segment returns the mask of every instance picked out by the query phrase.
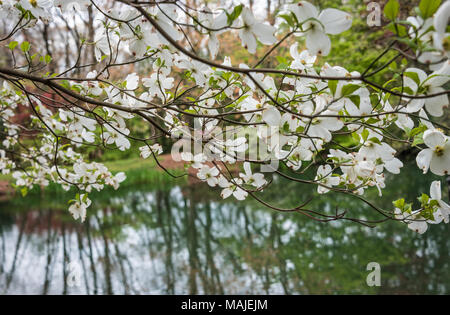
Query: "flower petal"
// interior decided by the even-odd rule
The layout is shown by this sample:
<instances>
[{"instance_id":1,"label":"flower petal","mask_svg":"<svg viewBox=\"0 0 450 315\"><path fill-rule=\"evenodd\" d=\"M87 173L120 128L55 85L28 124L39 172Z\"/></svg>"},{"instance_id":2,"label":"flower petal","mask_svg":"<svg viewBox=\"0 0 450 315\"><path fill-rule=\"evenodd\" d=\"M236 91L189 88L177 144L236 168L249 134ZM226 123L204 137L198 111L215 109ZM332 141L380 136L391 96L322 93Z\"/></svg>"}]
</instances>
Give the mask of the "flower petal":
<instances>
[{"instance_id":1,"label":"flower petal","mask_svg":"<svg viewBox=\"0 0 450 315\"><path fill-rule=\"evenodd\" d=\"M434 21L434 27L437 33L439 34L443 34L447 31L446 30L450 16L450 1L446 1L438 10L435 14Z\"/></svg>"},{"instance_id":2,"label":"flower petal","mask_svg":"<svg viewBox=\"0 0 450 315\"><path fill-rule=\"evenodd\" d=\"M430 76L431 78L424 83L424 85L434 87L439 87L443 85L449 81L450 79L450 60L447 60L437 71L433 72Z\"/></svg>"},{"instance_id":3,"label":"flower petal","mask_svg":"<svg viewBox=\"0 0 450 315\"><path fill-rule=\"evenodd\" d=\"M351 27L352 23L352 19L351 15L343 11L331 8L323 10L320 14L318 18L324 26L325 30L325 33L330 34L339 34L347 30Z\"/></svg>"},{"instance_id":4,"label":"flower petal","mask_svg":"<svg viewBox=\"0 0 450 315\"><path fill-rule=\"evenodd\" d=\"M340 130L344 126L343 122L336 117L324 117L320 119L320 126L327 129L327 130L336 131ZM328 114L326 111L324 114Z\"/></svg>"},{"instance_id":5,"label":"flower petal","mask_svg":"<svg viewBox=\"0 0 450 315\"><path fill-rule=\"evenodd\" d=\"M430 187L430 197L435 200L441 200L441 182L439 181L433 181Z\"/></svg>"},{"instance_id":6,"label":"flower petal","mask_svg":"<svg viewBox=\"0 0 450 315\"><path fill-rule=\"evenodd\" d=\"M442 176L450 174L450 143L448 143L444 149L444 154L441 155L433 154L431 160L430 169L433 173L437 175Z\"/></svg>"},{"instance_id":7,"label":"flower petal","mask_svg":"<svg viewBox=\"0 0 450 315\"><path fill-rule=\"evenodd\" d=\"M290 46L290 53L291 57L295 59L299 59L300 58L300 54L298 52L298 42L295 42L294 44Z\"/></svg>"},{"instance_id":8,"label":"flower petal","mask_svg":"<svg viewBox=\"0 0 450 315\"><path fill-rule=\"evenodd\" d=\"M415 221L409 224L408 223L408 228L420 234L421 234L425 233L428 227L428 226L426 222L423 218L421 219L416 219L418 220L422 220L424 221Z\"/></svg>"},{"instance_id":9,"label":"flower petal","mask_svg":"<svg viewBox=\"0 0 450 315\"><path fill-rule=\"evenodd\" d=\"M430 149L425 149L420 152L419 153L416 158L416 162L419 168L422 169L424 174L427 173L430 166L431 160L433 153L434 152Z\"/></svg>"},{"instance_id":10,"label":"flower petal","mask_svg":"<svg viewBox=\"0 0 450 315\"><path fill-rule=\"evenodd\" d=\"M425 99L411 99L411 101L407 104L406 109L407 112L412 113L416 112L423 108L423 107L425 103Z\"/></svg>"},{"instance_id":11,"label":"flower petal","mask_svg":"<svg viewBox=\"0 0 450 315\"><path fill-rule=\"evenodd\" d=\"M385 163L384 168L385 166L386 170L393 174L399 174L400 172L400 168L403 167L403 164L399 159L395 158L391 160L386 162Z\"/></svg>"},{"instance_id":12,"label":"flower petal","mask_svg":"<svg viewBox=\"0 0 450 315\"><path fill-rule=\"evenodd\" d=\"M405 74L407 74L411 72L417 74L419 81L419 83L421 83L426 80L428 76L427 75L423 70L415 68L409 68L405 70ZM417 92L418 86L416 82L411 78L407 75L404 78L404 85L407 87L411 88L413 91L413 92Z\"/></svg>"},{"instance_id":13,"label":"flower petal","mask_svg":"<svg viewBox=\"0 0 450 315\"><path fill-rule=\"evenodd\" d=\"M270 45L276 42L278 40L277 39L274 35L274 34L276 30L273 26L262 23L256 23L251 29L261 43L268 45Z\"/></svg>"},{"instance_id":14,"label":"flower petal","mask_svg":"<svg viewBox=\"0 0 450 315\"><path fill-rule=\"evenodd\" d=\"M296 4L289 5L289 9L294 12L299 22L302 22L308 19L313 18L317 18L319 13L318 9L313 5L310 3L306 1L301 1Z\"/></svg>"},{"instance_id":15,"label":"flower petal","mask_svg":"<svg viewBox=\"0 0 450 315\"><path fill-rule=\"evenodd\" d=\"M210 53L212 59L215 59L217 55L219 49L220 43L216 35L215 34L211 34L209 38L208 45L208 46Z\"/></svg>"},{"instance_id":16,"label":"flower petal","mask_svg":"<svg viewBox=\"0 0 450 315\"><path fill-rule=\"evenodd\" d=\"M281 120L281 116L280 112L276 108L272 106L268 106L263 110L262 117L263 121L265 121L268 125L273 126L279 126Z\"/></svg>"},{"instance_id":17,"label":"flower petal","mask_svg":"<svg viewBox=\"0 0 450 315\"><path fill-rule=\"evenodd\" d=\"M311 125L308 131L308 135L312 137L317 137L326 141L327 142L329 142L331 140L332 136L330 132L325 128L319 125Z\"/></svg>"},{"instance_id":18,"label":"flower petal","mask_svg":"<svg viewBox=\"0 0 450 315\"><path fill-rule=\"evenodd\" d=\"M430 148L434 148L437 146L443 146L446 140L446 136L443 133L438 130L426 130L423 136L424 143Z\"/></svg>"},{"instance_id":19,"label":"flower petal","mask_svg":"<svg viewBox=\"0 0 450 315\"><path fill-rule=\"evenodd\" d=\"M248 193L244 190L238 187L234 190L233 195L237 200L245 200L246 196L247 198Z\"/></svg>"},{"instance_id":20,"label":"flower petal","mask_svg":"<svg viewBox=\"0 0 450 315\"><path fill-rule=\"evenodd\" d=\"M244 7L241 14L242 22L243 20L244 25L249 26L251 26L256 23L256 21L252 12L249 8L245 7Z\"/></svg>"},{"instance_id":21,"label":"flower petal","mask_svg":"<svg viewBox=\"0 0 450 315\"><path fill-rule=\"evenodd\" d=\"M314 55L319 55L324 56L328 55L331 49L331 42L329 38L322 30L318 29L315 29L308 31L306 38L306 45L309 51Z\"/></svg>"},{"instance_id":22,"label":"flower petal","mask_svg":"<svg viewBox=\"0 0 450 315\"><path fill-rule=\"evenodd\" d=\"M448 96L444 94L435 97L429 98L425 100L425 107L429 114L435 117L441 117L444 113L443 109L447 107L448 107L449 103ZM443 89L439 88L439 90L445 91ZM436 93L438 89L435 89Z\"/></svg>"},{"instance_id":23,"label":"flower petal","mask_svg":"<svg viewBox=\"0 0 450 315\"><path fill-rule=\"evenodd\" d=\"M221 197L224 199L228 198L233 192L230 188L227 188L223 189L221 193Z\"/></svg>"},{"instance_id":24,"label":"flower petal","mask_svg":"<svg viewBox=\"0 0 450 315\"><path fill-rule=\"evenodd\" d=\"M249 52L250 53L254 54L256 51L257 43L253 33L246 29L244 29L239 31L239 37L241 38L242 46L246 48Z\"/></svg>"}]
</instances>

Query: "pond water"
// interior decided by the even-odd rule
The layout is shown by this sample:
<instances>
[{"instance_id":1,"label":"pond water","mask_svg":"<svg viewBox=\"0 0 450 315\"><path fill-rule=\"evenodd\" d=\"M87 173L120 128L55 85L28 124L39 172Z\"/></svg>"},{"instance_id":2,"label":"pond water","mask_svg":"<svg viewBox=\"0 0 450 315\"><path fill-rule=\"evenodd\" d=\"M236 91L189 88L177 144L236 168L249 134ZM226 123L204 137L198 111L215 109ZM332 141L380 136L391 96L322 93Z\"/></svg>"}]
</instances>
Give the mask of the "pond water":
<instances>
[{"instance_id":1,"label":"pond water","mask_svg":"<svg viewBox=\"0 0 450 315\"><path fill-rule=\"evenodd\" d=\"M147 184L96 195L84 225L72 219L67 210L67 196L33 194L24 198L18 197L0 205L0 294L275 294L405 293L410 294L430 293L439 294L450 293L450 270L449 265L450 225L434 225L423 235L418 235L407 229L405 225L395 222L386 222L372 229L350 221L319 223L295 213L282 213L267 209L254 201L218 200L216 190L200 185L157 185ZM318 195L311 187L290 183L277 179L273 188L264 195L269 201L285 207L301 203L314 196L310 208L331 212L347 210L350 216L360 218L381 218L371 208L351 196L334 194ZM413 201L421 192L428 192L433 177L422 175L413 165L402 170L402 176L389 180L382 200L375 190L368 191L368 199L389 210L391 201L401 196ZM376 261L381 267L381 287L369 287L366 282L367 264Z\"/></svg>"}]
</instances>

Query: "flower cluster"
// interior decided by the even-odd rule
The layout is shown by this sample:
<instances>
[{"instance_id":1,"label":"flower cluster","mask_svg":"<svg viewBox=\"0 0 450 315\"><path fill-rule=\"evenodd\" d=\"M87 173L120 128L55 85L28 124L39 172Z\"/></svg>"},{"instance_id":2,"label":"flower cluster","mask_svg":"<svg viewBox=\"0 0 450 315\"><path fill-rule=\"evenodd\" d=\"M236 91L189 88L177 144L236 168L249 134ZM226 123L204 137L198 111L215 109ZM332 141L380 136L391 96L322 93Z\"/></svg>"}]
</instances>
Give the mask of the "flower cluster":
<instances>
[{"instance_id":1,"label":"flower cluster","mask_svg":"<svg viewBox=\"0 0 450 315\"><path fill-rule=\"evenodd\" d=\"M87 160L89 147L125 151L135 148L143 159L156 158L166 150L171 138L173 158L183 162L199 180L219 189L223 198L233 197L239 200L262 193L278 175L288 179L316 185L318 194L338 191L363 196L371 186L382 196L387 173L399 174L403 165L397 154L406 147L418 147L416 162L421 170L442 176L450 174L450 143L446 126L435 122L435 118L444 116L449 103L447 87L450 76L448 22L450 2L404 21L393 22L394 39L409 48L382 67L376 67L378 59L363 73L328 63L323 58L331 53L332 37L351 29L352 15L332 7L322 10L307 1L295 1L284 6L271 23L262 20L249 8L241 4L228 9L211 5L195 10L177 3L140 4L130 5L119 0L106 9L89 1L78 1L77 5L91 8L91 29L75 24L92 38L75 42L78 55L75 60L55 60L43 53L44 47L24 41L19 46L20 30L41 24L58 26L74 7L69 0L2 0L0 4L0 17L12 22L7 47L14 57L14 65L9 69L0 68L2 83L0 105L2 140L0 151L0 169L3 174L12 173L16 185L24 194L35 185L47 186L52 181L66 188L77 187L78 193L68 209L76 219L84 220L91 201L87 195L93 190L101 190L106 186L117 188L125 179L125 173L112 174L103 164ZM400 198L389 215L419 232L425 232L428 223L448 222L449 206L441 199L439 182L433 182L430 195L420 197L421 208L415 211ZM254 66L223 55L220 38L226 32L232 32L248 53L257 56L261 48L265 52ZM273 51L283 43L289 48L289 56L272 59L276 66L272 69L261 67ZM387 68L398 70L389 81L380 84L371 81L372 76ZM28 115L25 126L17 117L24 107ZM403 47L394 43L389 47L398 51ZM406 62L393 64L400 55ZM406 61L408 57L414 61L414 68ZM92 55L82 63L83 55ZM396 11L388 14L394 20ZM202 51L196 51L195 40Z\"/></svg>"}]
</instances>

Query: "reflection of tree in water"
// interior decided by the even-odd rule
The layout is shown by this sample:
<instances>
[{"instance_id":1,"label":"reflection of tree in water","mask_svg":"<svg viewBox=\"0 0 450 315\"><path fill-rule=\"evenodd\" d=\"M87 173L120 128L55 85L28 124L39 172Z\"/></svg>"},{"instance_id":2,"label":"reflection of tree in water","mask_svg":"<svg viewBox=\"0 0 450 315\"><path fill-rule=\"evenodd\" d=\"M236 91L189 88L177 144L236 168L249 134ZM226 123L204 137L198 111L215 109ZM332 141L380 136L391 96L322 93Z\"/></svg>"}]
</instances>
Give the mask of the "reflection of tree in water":
<instances>
[{"instance_id":1,"label":"reflection of tree in water","mask_svg":"<svg viewBox=\"0 0 450 315\"><path fill-rule=\"evenodd\" d=\"M115 192L108 196L99 195L84 224L77 223L69 216L62 198L29 198L26 202L18 200L3 205L0 214L0 287L4 293L22 292L27 293L190 293L194 294L255 293L450 293L448 225L431 226L426 234L418 236L399 223L389 222L373 229L345 221L320 224L297 214L280 213L260 208L259 204L251 202L220 201L210 197L217 194L204 186L189 186L184 188L175 187L154 191L144 189ZM408 196L412 202L417 191L427 191L432 179L406 169L400 182L391 182L382 200L394 200L400 195ZM349 211L354 216L371 218L373 211L352 197L336 194L314 198L313 208L334 210L336 206ZM314 194L311 189L282 182L277 185L278 191L267 192L283 207ZM372 261L380 263L382 270L382 288L369 288L366 284L366 265ZM68 275L67 264L77 260L82 270L81 287L69 288L65 280ZM376 192L372 191L371 200L377 200ZM381 207L389 208L390 204L386 201Z\"/></svg>"}]
</instances>

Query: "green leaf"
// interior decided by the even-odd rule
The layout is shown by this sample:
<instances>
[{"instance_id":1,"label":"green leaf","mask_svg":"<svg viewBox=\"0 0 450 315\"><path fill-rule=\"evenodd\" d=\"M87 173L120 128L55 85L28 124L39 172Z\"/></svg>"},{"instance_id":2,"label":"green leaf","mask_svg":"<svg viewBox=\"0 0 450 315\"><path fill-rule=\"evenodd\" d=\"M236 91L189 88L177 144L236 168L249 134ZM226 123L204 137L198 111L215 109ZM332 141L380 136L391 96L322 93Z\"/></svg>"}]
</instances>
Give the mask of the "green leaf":
<instances>
[{"instance_id":1,"label":"green leaf","mask_svg":"<svg viewBox=\"0 0 450 315\"><path fill-rule=\"evenodd\" d=\"M406 86L402 87L398 90L401 91L403 90L403 93L410 94L410 95L414 94L414 91L409 87Z\"/></svg>"},{"instance_id":2,"label":"green leaf","mask_svg":"<svg viewBox=\"0 0 450 315\"><path fill-rule=\"evenodd\" d=\"M397 23L390 23L387 27L389 30L401 37L405 37L407 35L407 31L406 27Z\"/></svg>"},{"instance_id":3,"label":"green leaf","mask_svg":"<svg viewBox=\"0 0 450 315\"><path fill-rule=\"evenodd\" d=\"M423 19L426 19L433 16L433 15L438 9L441 3L441 0L422 0L419 5L420 12Z\"/></svg>"},{"instance_id":4,"label":"green leaf","mask_svg":"<svg viewBox=\"0 0 450 315\"><path fill-rule=\"evenodd\" d=\"M419 134L425 131L426 129L427 131L427 127L424 125L420 125L420 126L415 128L411 130L409 134L408 134L411 138L414 137Z\"/></svg>"},{"instance_id":5,"label":"green leaf","mask_svg":"<svg viewBox=\"0 0 450 315\"><path fill-rule=\"evenodd\" d=\"M293 20L291 15L287 14L280 14L279 17L283 18L290 27L295 27L295 24Z\"/></svg>"},{"instance_id":6,"label":"green leaf","mask_svg":"<svg viewBox=\"0 0 450 315\"><path fill-rule=\"evenodd\" d=\"M281 63L288 63L288 62L287 58L286 58L282 56L277 56L275 57L278 62Z\"/></svg>"},{"instance_id":7,"label":"green leaf","mask_svg":"<svg viewBox=\"0 0 450 315\"><path fill-rule=\"evenodd\" d=\"M241 4L235 7L234 6L233 12L230 14L227 13L227 21L228 25L230 25L238 18L241 13L243 8L243 4Z\"/></svg>"},{"instance_id":8,"label":"green leaf","mask_svg":"<svg viewBox=\"0 0 450 315\"><path fill-rule=\"evenodd\" d=\"M360 142L360 136L355 132L354 132L351 134L353 139L358 143Z\"/></svg>"},{"instance_id":9,"label":"green leaf","mask_svg":"<svg viewBox=\"0 0 450 315\"><path fill-rule=\"evenodd\" d=\"M359 107L360 103L360 96L358 95L350 95L348 98L357 106Z\"/></svg>"},{"instance_id":10,"label":"green leaf","mask_svg":"<svg viewBox=\"0 0 450 315\"><path fill-rule=\"evenodd\" d=\"M338 81L336 80L329 80L328 83L328 85L333 95L335 95L337 87Z\"/></svg>"},{"instance_id":11,"label":"green leaf","mask_svg":"<svg viewBox=\"0 0 450 315\"><path fill-rule=\"evenodd\" d=\"M45 55L44 59L45 61L45 63L49 64L51 62L52 58L50 55Z\"/></svg>"},{"instance_id":12,"label":"green leaf","mask_svg":"<svg viewBox=\"0 0 450 315\"><path fill-rule=\"evenodd\" d=\"M384 10L384 14L387 18L391 20L395 20L398 15L399 11L399 2L396 0L389 0L387 4L385 5Z\"/></svg>"},{"instance_id":13,"label":"green leaf","mask_svg":"<svg viewBox=\"0 0 450 315\"><path fill-rule=\"evenodd\" d=\"M60 84L61 84L61 86L67 89L70 89L70 82L66 80L62 80Z\"/></svg>"},{"instance_id":14,"label":"green leaf","mask_svg":"<svg viewBox=\"0 0 450 315\"><path fill-rule=\"evenodd\" d=\"M369 131L366 129L365 128L361 134L362 139L365 141L366 141L369 135Z\"/></svg>"},{"instance_id":15,"label":"green leaf","mask_svg":"<svg viewBox=\"0 0 450 315\"><path fill-rule=\"evenodd\" d=\"M399 208L397 209L403 210L405 204L405 200L406 199L403 198L399 199L393 202L394 207Z\"/></svg>"},{"instance_id":16,"label":"green leaf","mask_svg":"<svg viewBox=\"0 0 450 315\"><path fill-rule=\"evenodd\" d=\"M422 207L423 206L427 204L429 200L429 196L427 194L423 193L422 194L419 198L418 196L418 199L421 203Z\"/></svg>"},{"instance_id":17,"label":"green leaf","mask_svg":"<svg viewBox=\"0 0 450 315\"><path fill-rule=\"evenodd\" d=\"M28 188L27 187L23 187L23 189L22 187L20 191L22 195L24 198L26 196L28 192Z\"/></svg>"},{"instance_id":18,"label":"green leaf","mask_svg":"<svg viewBox=\"0 0 450 315\"><path fill-rule=\"evenodd\" d=\"M429 202L429 206L433 208L437 207L439 206L439 202L436 200L432 200Z\"/></svg>"},{"instance_id":19,"label":"green leaf","mask_svg":"<svg viewBox=\"0 0 450 315\"><path fill-rule=\"evenodd\" d=\"M412 79L417 85L418 86L420 86L420 80L418 74L415 72L405 72L404 75Z\"/></svg>"},{"instance_id":20,"label":"green leaf","mask_svg":"<svg viewBox=\"0 0 450 315\"><path fill-rule=\"evenodd\" d=\"M377 144L381 145L381 144L380 140L376 137L371 137L373 138L368 139L369 141Z\"/></svg>"},{"instance_id":21,"label":"green leaf","mask_svg":"<svg viewBox=\"0 0 450 315\"><path fill-rule=\"evenodd\" d=\"M412 211L412 203L408 203L406 204L405 205L405 206L403 210L403 212L406 212L411 213Z\"/></svg>"},{"instance_id":22,"label":"green leaf","mask_svg":"<svg viewBox=\"0 0 450 315\"><path fill-rule=\"evenodd\" d=\"M25 53L29 51L30 47L30 43L26 41L24 41L21 45L20 47L23 52Z\"/></svg>"},{"instance_id":23,"label":"green leaf","mask_svg":"<svg viewBox=\"0 0 450 315\"><path fill-rule=\"evenodd\" d=\"M343 95L341 96L346 96L350 95L354 92L360 88L360 86L356 84L348 84L344 86L343 86L341 94Z\"/></svg>"},{"instance_id":24,"label":"green leaf","mask_svg":"<svg viewBox=\"0 0 450 315\"><path fill-rule=\"evenodd\" d=\"M8 45L7 47L11 50L15 49L16 46L17 48L18 42L16 41L11 41Z\"/></svg>"},{"instance_id":25,"label":"green leaf","mask_svg":"<svg viewBox=\"0 0 450 315\"><path fill-rule=\"evenodd\" d=\"M406 35L408 34L407 31L406 27L402 25L398 25L397 29L398 31L398 35L402 37L408 36Z\"/></svg>"},{"instance_id":26,"label":"green leaf","mask_svg":"<svg viewBox=\"0 0 450 315\"><path fill-rule=\"evenodd\" d=\"M418 144L422 144L424 143L423 138L423 133L422 133L418 134L418 135L414 137L414 140L412 144L413 147L420 145Z\"/></svg>"},{"instance_id":27,"label":"green leaf","mask_svg":"<svg viewBox=\"0 0 450 315\"><path fill-rule=\"evenodd\" d=\"M398 66L396 62L395 61L393 62L389 65L389 69L393 71L397 70L398 68Z\"/></svg>"}]
</instances>

